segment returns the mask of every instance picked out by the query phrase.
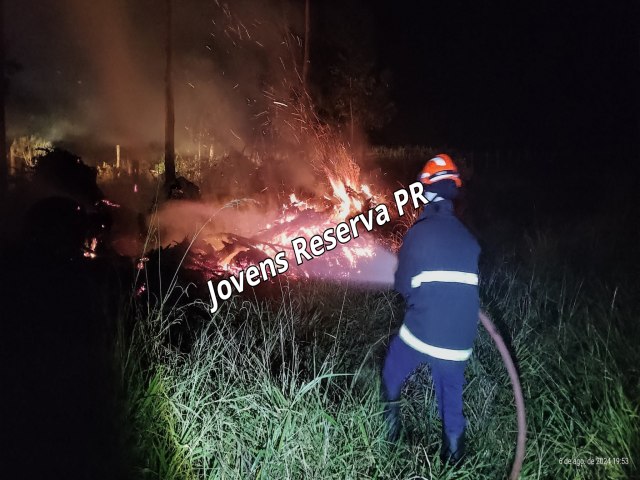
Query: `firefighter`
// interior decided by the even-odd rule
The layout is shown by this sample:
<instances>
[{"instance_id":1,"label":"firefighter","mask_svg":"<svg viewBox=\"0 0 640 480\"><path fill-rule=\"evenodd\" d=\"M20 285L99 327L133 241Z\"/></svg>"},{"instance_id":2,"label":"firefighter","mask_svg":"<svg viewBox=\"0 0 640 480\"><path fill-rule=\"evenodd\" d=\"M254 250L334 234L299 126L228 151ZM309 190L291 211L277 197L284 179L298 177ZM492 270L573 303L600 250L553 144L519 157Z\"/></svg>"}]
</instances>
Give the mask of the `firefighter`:
<instances>
[{"instance_id":1,"label":"firefighter","mask_svg":"<svg viewBox=\"0 0 640 480\"><path fill-rule=\"evenodd\" d=\"M398 439L401 429L399 400L403 383L419 365L430 365L439 413L443 426L442 459L456 463L463 459L466 421L463 412L464 370L476 335L479 310L478 281L478 260L480 248L475 238L454 215L453 203L462 184L458 170L451 158L445 154L440 154L426 162L420 176L428 201L416 222L407 232L398 255L398 265L395 275L395 289L406 299L406 311L399 333L391 340L382 370L383 398L385 402L384 416L388 426L388 439L394 442Z\"/></svg>"}]
</instances>

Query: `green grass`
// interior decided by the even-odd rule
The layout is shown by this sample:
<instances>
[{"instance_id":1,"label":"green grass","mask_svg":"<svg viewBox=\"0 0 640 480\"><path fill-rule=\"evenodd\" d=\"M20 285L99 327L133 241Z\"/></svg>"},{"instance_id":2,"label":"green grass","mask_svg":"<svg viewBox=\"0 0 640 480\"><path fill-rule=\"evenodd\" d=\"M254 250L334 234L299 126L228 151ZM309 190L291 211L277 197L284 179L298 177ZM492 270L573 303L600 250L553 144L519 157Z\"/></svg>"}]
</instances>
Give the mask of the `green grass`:
<instances>
[{"instance_id":1,"label":"green grass","mask_svg":"<svg viewBox=\"0 0 640 480\"><path fill-rule=\"evenodd\" d=\"M515 407L510 382L497 350L482 326L466 372L465 411L468 421L469 456L458 470L439 462L440 426L428 369L417 370L405 387L402 409L405 436L397 446L386 443L379 398L379 371L389 338L402 322L402 305L391 291L360 291L353 286L301 281L291 283L279 276L280 283L225 302L212 318L204 304L183 305L188 292L180 289L165 294L162 309L138 304L136 312L122 319L117 354L126 407L132 477L154 479L505 479L509 473L515 449L516 429ZM622 233L609 213L553 228L516 210L513 218L501 211L510 195L473 189L468 193L471 224L486 226L479 232L486 253L481 267L481 300L511 349L518 367L527 409L528 441L521 479L613 479L640 478L640 352L640 303L633 268L595 275L594 271L629 260ZM377 149L372 156L397 171L394 178L412 178L419 165L437 151L417 146L410 149ZM178 297L181 307L167 305ZM520 232L519 221L528 227ZM178 288L173 277L170 289ZM482 208L473 208L481 198ZM512 185L496 181L490 185Z\"/></svg>"},{"instance_id":2,"label":"green grass","mask_svg":"<svg viewBox=\"0 0 640 480\"><path fill-rule=\"evenodd\" d=\"M401 308L392 292L374 292L316 282L281 285L275 301L234 298L211 318L204 317L205 307L196 305L178 315L142 312L126 342L122 342L122 376L127 396L127 415L136 452L134 475L143 478L182 479L270 479L505 478L510 469L516 433L515 413L510 384L498 353L485 331L481 331L466 374L465 407L469 423L469 457L458 470L441 464L438 456L440 425L427 369L416 372L404 391L403 416L406 429L403 441L397 447L386 443L378 394L380 365L388 338L401 321ZM483 274L482 301L511 345L519 368L527 407L528 447L521 478L534 479L631 478L638 467L640 438L637 329L632 327L634 310L623 308L624 291L614 290L621 301L611 303L614 293L602 285L545 274L543 269L503 267ZM613 459L627 457L629 465L607 464L578 466L561 464L562 460ZM200 326L178 329L191 348L178 350L175 329L195 314L201 311Z\"/></svg>"}]
</instances>

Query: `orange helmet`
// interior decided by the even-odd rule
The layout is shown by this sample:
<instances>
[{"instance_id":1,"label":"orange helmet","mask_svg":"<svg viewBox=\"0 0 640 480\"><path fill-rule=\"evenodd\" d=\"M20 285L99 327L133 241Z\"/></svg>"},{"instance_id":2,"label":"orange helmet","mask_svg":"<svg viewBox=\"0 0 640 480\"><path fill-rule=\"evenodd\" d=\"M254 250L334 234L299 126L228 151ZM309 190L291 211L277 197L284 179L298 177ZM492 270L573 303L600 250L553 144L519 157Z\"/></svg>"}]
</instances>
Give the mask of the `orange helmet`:
<instances>
[{"instance_id":1,"label":"orange helmet","mask_svg":"<svg viewBox=\"0 0 640 480\"><path fill-rule=\"evenodd\" d=\"M461 187L462 182L457 168L450 156L446 154L438 154L437 156L429 160L425 165L420 175L419 180L423 183L429 185L441 180L448 179L453 180L457 187Z\"/></svg>"}]
</instances>

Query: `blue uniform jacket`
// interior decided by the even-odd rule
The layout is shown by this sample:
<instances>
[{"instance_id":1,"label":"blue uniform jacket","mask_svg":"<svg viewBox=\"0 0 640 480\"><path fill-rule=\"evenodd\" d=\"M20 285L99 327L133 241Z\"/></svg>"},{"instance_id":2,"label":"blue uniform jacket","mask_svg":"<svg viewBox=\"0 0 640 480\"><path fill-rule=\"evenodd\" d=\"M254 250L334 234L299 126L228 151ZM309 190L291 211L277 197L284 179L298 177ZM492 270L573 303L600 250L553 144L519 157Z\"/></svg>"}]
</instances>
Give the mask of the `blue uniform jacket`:
<instances>
[{"instance_id":1,"label":"blue uniform jacket","mask_svg":"<svg viewBox=\"0 0 640 480\"><path fill-rule=\"evenodd\" d=\"M454 215L452 202L448 200L427 203L416 223L407 232L398 255L398 265L395 277L395 289L405 297L407 306L400 337L412 347L441 358L456 360L463 360L467 358L449 358L447 350L468 350L467 357L470 353L477 331L479 300L477 283L480 248L476 239ZM422 348L421 342L427 343L427 348L436 347L435 354ZM441 348L445 355L438 354Z\"/></svg>"}]
</instances>

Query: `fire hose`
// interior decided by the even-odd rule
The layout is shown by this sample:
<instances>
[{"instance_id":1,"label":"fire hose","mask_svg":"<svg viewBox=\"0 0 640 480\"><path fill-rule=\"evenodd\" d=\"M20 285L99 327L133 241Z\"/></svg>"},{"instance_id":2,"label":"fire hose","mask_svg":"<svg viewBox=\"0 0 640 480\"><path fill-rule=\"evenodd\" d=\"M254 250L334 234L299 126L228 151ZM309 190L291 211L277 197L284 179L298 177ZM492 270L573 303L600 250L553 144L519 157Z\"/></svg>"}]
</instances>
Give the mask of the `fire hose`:
<instances>
[{"instance_id":1,"label":"fire hose","mask_svg":"<svg viewBox=\"0 0 640 480\"><path fill-rule=\"evenodd\" d=\"M525 454L526 434L526 421L524 399L517 371L510 354L500 334L497 330L494 324L486 314L482 310L479 314L479 318L482 324L492 338L500 353L509 375L513 390L517 414L517 423L518 431L515 456L510 476L510 480L517 480L521 470Z\"/></svg>"}]
</instances>

